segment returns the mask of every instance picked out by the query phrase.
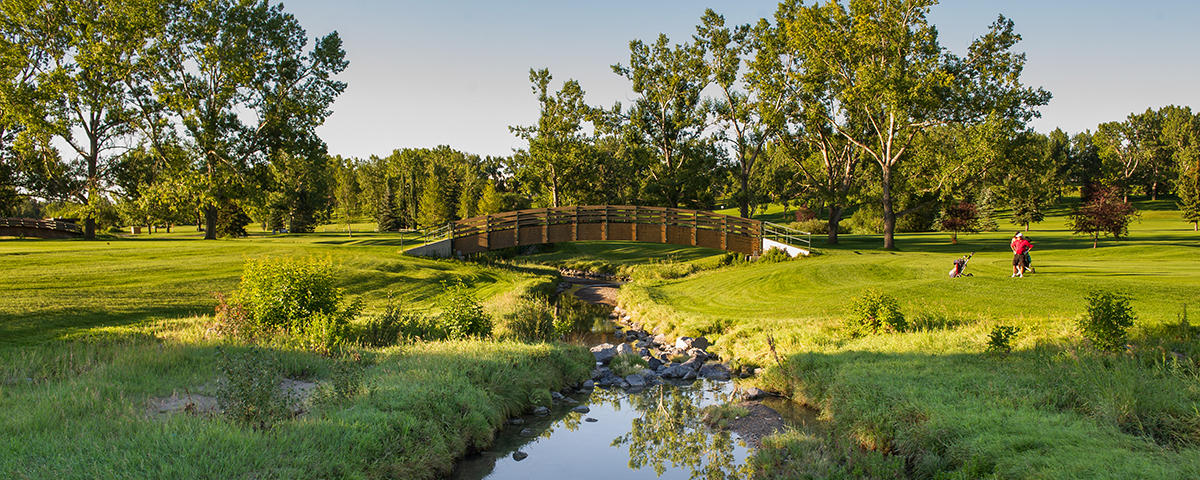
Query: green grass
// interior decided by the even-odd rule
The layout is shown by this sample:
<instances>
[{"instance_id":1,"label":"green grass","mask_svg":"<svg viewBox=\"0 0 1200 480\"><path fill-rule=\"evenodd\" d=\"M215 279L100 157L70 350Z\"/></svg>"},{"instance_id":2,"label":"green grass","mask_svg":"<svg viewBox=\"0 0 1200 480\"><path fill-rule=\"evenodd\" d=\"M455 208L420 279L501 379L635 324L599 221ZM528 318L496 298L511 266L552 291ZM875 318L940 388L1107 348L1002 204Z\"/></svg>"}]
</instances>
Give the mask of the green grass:
<instances>
[{"instance_id":1,"label":"green grass","mask_svg":"<svg viewBox=\"0 0 1200 480\"><path fill-rule=\"evenodd\" d=\"M955 246L946 233L898 234L898 251L883 251L880 235L846 235L839 246L816 245L819 255L782 263L741 265L698 272L682 279L635 283L622 289L621 302L644 326L679 335L708 335L724 358L771 368L762 385L787 393L798 401L821 409L833 433L821 443L799 434L762 452L760 471L779 476L887 476L895 464L886 458L901 458L906 475L922 478L949 473L965 477L1038 478L1184 478L1200 476L1200 388L1195 360L1200 357L1194 330L1183 338L1172 333L1185 304L1200 305L1200 236L1184 223L1170 201L1138 202L1143 216L1119 242L1103 238L1094 250L1090 239L1070 234L1064 216L1054 216L1030 229L1036 273L1012 279L1008 242L1016 228L1008 226L1000 232L960 236ZM1129 293L1138 319L1131 332L1133 354L1107 355L1092 352L1079 335L1073 320L1084 311L1084 297L1095 288ZM904 333L856 338L844 327L850 301L870 288L895 296L914 328ZM1022 327L1007 358L985 353L988 334L996 324ZM977 252L967 269L974 278L947 279L952 260L972 251ZM856 448L885 455L882 460L862 457ZM1171 361L1170 350L1188 355L1186 363ZM766 343L772 337L782 364L777 363ZM823 467L805 467L799 458L816 459ZM878 469L846 473L878 462Z\"/></svg>"},{"instance_id":2,"label":"green grass","mask_svg":"<svg viewBox=\"0 0 1200 480\"><path fill-rule=\"evenodd\" d=\"M15 478L437 478L468 450L485 448L503 420L526 409L532 396L585 378L594 358L585 349L563 345L486 341L418 343L380 349L350 348L351 353L368 360L364 389L346 402L312 405L304 414L261 431L220 416L154 413L150 407L154 401L186 393L216 395L218 349L240 351L246 345L208 332L216 302L211 293L236 289L244 262L250 258L291 256L330 258L348 295L366 302L364 317L384 310L389 295L409 309L435 313L443 299L442 283L462 279L497 317L526 293L552 285L556 274L550 267L477 264L401 256L398 251L413 238L396 234L253 235L247 239L207 241L185 228L176 232L92 241L0 240L0 293L0 430L0 477ZM329 383L334 360L304 351L279 349L282 373L288 378Z\"/></svg>"}]
</instances>

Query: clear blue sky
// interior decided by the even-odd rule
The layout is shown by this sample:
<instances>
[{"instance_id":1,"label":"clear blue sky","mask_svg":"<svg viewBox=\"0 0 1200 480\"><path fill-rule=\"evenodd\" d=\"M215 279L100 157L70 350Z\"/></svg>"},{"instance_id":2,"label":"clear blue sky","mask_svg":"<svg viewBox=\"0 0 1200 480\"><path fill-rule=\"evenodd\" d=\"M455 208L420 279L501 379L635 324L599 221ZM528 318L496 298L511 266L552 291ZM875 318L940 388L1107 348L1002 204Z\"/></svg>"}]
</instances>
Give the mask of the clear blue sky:
<instances>
[{"instance_id":1,"label":"clear blue sky","mask_svg":"<svg viewBox=\"0 0 1200 480\"><path fill-rule=\"evenodd\" d=\"M384 156L397 148L445 146L480 155L507 155L523 145L506 127L536 123L537 105L528 80L529 68L550 68L556 90L568 78L578 79L592 105L628 104L633 95L626 80L610 72L612 63L628 63L628 42L633 39L653 40L662 32L678 43L688 41L705 8L713 8L732 24L771 18L778 2L753 0L685 1L571 1L529 0L505 2L477 1L285 0L285 10L295 14L312 38L338 30L351 64L340 77L349 87L333 106L334 113L319 130L332 153L350 157ZM942 45L959 54L1001 13L1013 19L1024 40L1015 48L1028 54L1023 83L1052 91L1054 98L1032 125L1044 133L1059 126L1071 134L1151 108L1172 104L1200 107L1200 2L1193 0L1143 0L1138 2L1101 0L945 0L931 10L930 19L939 29Z\"/></svg>"}]
</instances>

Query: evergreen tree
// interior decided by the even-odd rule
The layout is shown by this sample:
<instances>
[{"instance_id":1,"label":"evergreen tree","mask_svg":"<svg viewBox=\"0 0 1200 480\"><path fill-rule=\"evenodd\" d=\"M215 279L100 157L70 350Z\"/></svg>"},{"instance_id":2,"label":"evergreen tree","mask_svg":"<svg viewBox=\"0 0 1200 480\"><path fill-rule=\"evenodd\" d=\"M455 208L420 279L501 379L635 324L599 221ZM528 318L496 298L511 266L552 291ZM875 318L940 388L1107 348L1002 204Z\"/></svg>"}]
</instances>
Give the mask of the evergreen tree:
<instances>
[{"instance_id":1,"label":"evergreen tree","mask_svg":"<svg viewBox=\"0 0 1200 480\"><path fill-rule=\"evenodd\" d=\"M485 186L477 204L476 211L476 215L485 215L503 212L503 202L501 196L497 190L495 180L488 180Z\"/></svg>"},{"instance_id":2,"label":"evergreen tree","mask_svg":"<svg viewBox=\"0 0 1200 480\"><path fill-rule=\"evenodd\" d=\"M376 214L377 230L380 232L397 231L400 227L400 221L397 212L396 199L391 187L391 182L385 181L385 190L383 195L380 200L380 204L376 208Z\"/></svg>"},{"instance_id":3,"label":"evergreen tree","mask_svg":"<svg viewBox=\"0 0 1200 480\"><path fill-rule=\"evenodd\" d=\"M432 175L426 182L420 198L420 202L418 210L418 225L424 228L433 228L438 227L447 223L451 220L446 195L442 190L441 185Z\"/></svg>"}]
</instances>

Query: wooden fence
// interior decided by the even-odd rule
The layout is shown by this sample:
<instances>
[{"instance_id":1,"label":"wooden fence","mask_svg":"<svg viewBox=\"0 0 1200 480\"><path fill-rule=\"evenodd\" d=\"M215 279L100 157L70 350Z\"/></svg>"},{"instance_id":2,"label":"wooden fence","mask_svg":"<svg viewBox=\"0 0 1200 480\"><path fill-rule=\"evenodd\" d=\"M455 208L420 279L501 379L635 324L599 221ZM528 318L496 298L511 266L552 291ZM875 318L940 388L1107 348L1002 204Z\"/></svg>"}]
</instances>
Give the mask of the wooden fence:
<instances>
[{"instance_id":1,"label":"wooden fence","mask_svg":"<svg viewBox=\"0 0 1200 480\"><path fill-rule=\"evenodd\" d=\"M762 222L754 220L703 211L659 207L605 206L574 206L523 210L480 216L456 221L451 224L453 249L464 255L508 247L558 242L619 240L675 244L718 249L757 256L761 253Z\"/></svg>"}]
</instances>

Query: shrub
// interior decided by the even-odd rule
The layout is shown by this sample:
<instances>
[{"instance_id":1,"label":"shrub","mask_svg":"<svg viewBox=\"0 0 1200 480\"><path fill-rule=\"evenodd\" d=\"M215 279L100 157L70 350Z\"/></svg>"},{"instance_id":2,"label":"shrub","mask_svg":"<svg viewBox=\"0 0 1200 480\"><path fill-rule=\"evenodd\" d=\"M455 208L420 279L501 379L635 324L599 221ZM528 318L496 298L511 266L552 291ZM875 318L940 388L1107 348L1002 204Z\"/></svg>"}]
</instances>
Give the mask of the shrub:
<instances>
[{"instance_id":1,"label":"shrub","mask_svg":"<svg viewBox=\"0 0 1200 480\"><path fill-rule=\"evenodd\" d=\"M795 229L813 234L827 234L829 222L828 221L814 218L802 221L798 221L791 224L790 227ZM848 233L843 228L839 228L840 233Z\"/></svg>"},{"instance_id":2,"label":"shrub","mask_svg":"<svg viewBox=\"0 0 1200 480\"><path fill-rule=\"evenodd\" d=\"M615 356L609 364L609 369L614 373L622 377L638 373L649 367L648 362L636 354L627 353Z\"/></svg>"},{"instance_id":3,"label":"shrub","mask_svg":"<svg viewBox=\"0 0 1200 480\"><path fill-rule=\"evenodd\" d=\"M219 349L217 355L218 368L222 375L217 386L217 401L224 413L238 422L260 428L266 428L278 420L290 417L296 400L291 394L280 387L282 377L279 372L278 359L268 351L255 348L243 353L229 353Z\"/></svg>"},{"instance_id":4,"label":"shrub","mask_svg":"<svg viewBox=\"0 0 1200 480\"><path fill-rule=\"evenodd\" d=\"M293 334L303 334L313 321L316 314L324 314L317 320L326 323L318 327L326 333L343 333L345 324L356 314L356 304L343 307L343 291L335 286L334 268L329 261L263 258L248 261L245 265L242 280L234 299L244 307L252 319L256 330L280 330Z\"/></svg>"},{"instance_id":5,"label":"shrub","mask_svg":"<svg viewBox=\"0 0 1200 480\"><path fill-rule=\"evenodd\" d=\"M218 334L246 340L251 339L255 332L253 319L245 305L230 296L225 295L219 292L213 292L214 297L219 301L215 311L215 322L212 328Z\"/></svg>"},{"instance_id":6,"label":"shrub","mask_svg":"<svg viewBox=\"0 0 1200 480\"><path fill-rule=\"evenodd\" d=\"M550 341L556 336L556 329L552 306L545 297L537 296L531 298L519 298L514 310L501 316L494 333L497 338L514 338L529 341Z\"/></svg>"},{"instance_id":7,"label":"shrub","mask_svg":"<svg viewBox=\"0 0 1200 480\"><path fill-rule=\"evenodd\" d=\"M884 224L882 214L882 207L871 202L861 205L845 224L852 232L863 234L875 234L882 233L884 229Z\"/></svg>"},{"instance_id":8,"label":"shrub","mask_svg":"<svg viewBox=\"0 0 1200 480\"><path fill-rule=\"evenodd\" d=\"M987 350L989 352L1003 356L1007 356L1011 351L1011 342L1021 330L1019 327L995 325L992 329L989 335Z\"/></svg>"},{"instance_id":9,"label":"shrub","mask_svg":"<svg viewBox=\"0 0 1200 480\"><path fill-rule=\"evenodd\" d=\"M759 262L770 264L771 263L776 263L791 260L792 258L787 252L779 248L772 247L764 252L759 258Z\"/></svg>"},{"instance_id":10,"label":"shrub","mask_svg":"<svg viewBox=\"0 0 1200 480\"><path fill-rule=\"evenodd\" d=\"M331 367L329 387L324 398L335 401L345 401L351 399L362 390L365 374L365 368L357 362L343 360L335 362Z\"/></svg>"},{"instance_id":11,"label":"shrub","mask_svg":"<svg viewBox=\"0 0 1200 480\"><path fill-rule=\"evenodd\" d=\"M1125 295L1109 292L1093 291L1086 298L1087 303L1086 313L1079 317L1078 325L1083 334L1097 349L1108 352L1120 351L1126 343L1126 330L1132 325L1135 318L1129 305L1130 298Z\"/></svg>"},{"instance_id":12,"label":"shrub","mask_svg":"<svg viewBox=\"0 0 1200 480\"><path fill-rule=\"evenodd\" d=\"M445 332L446 338L457 339L472 337L485 337L491 334L492 328L492 319L484 310L474 296L472 292L460 279L453 285L443 284L446 294L442 306L442 312L438 318L438 322Z\"/></svg>"},{"instance_id":13,"label":"shrub","mask_svg":"<svg viewBox=\"0 0 1200 480\"><path fill-rule=\"evenodd\" d=\"M445 332L433 318L407 311L401 306L396 304L389 293L389 300L383 313L372 316L365 324L358 335L358 342L364 345L374 347L382 347L391 346L401 341L438 340L445 338Z\"/></svg>"},{"instance_id":14,"label":"shrub","mask_svg":"<svg viewBox=\"0 0 1200 480\"><path fill-rule=\"evenodd\" d=\"M852 333L856 335L861 335L885 332L898 332L907 329L907 322L894 297L871 289L853 301L851 308L854 315L849 323Z\"/></svg>"}]
</instances>

